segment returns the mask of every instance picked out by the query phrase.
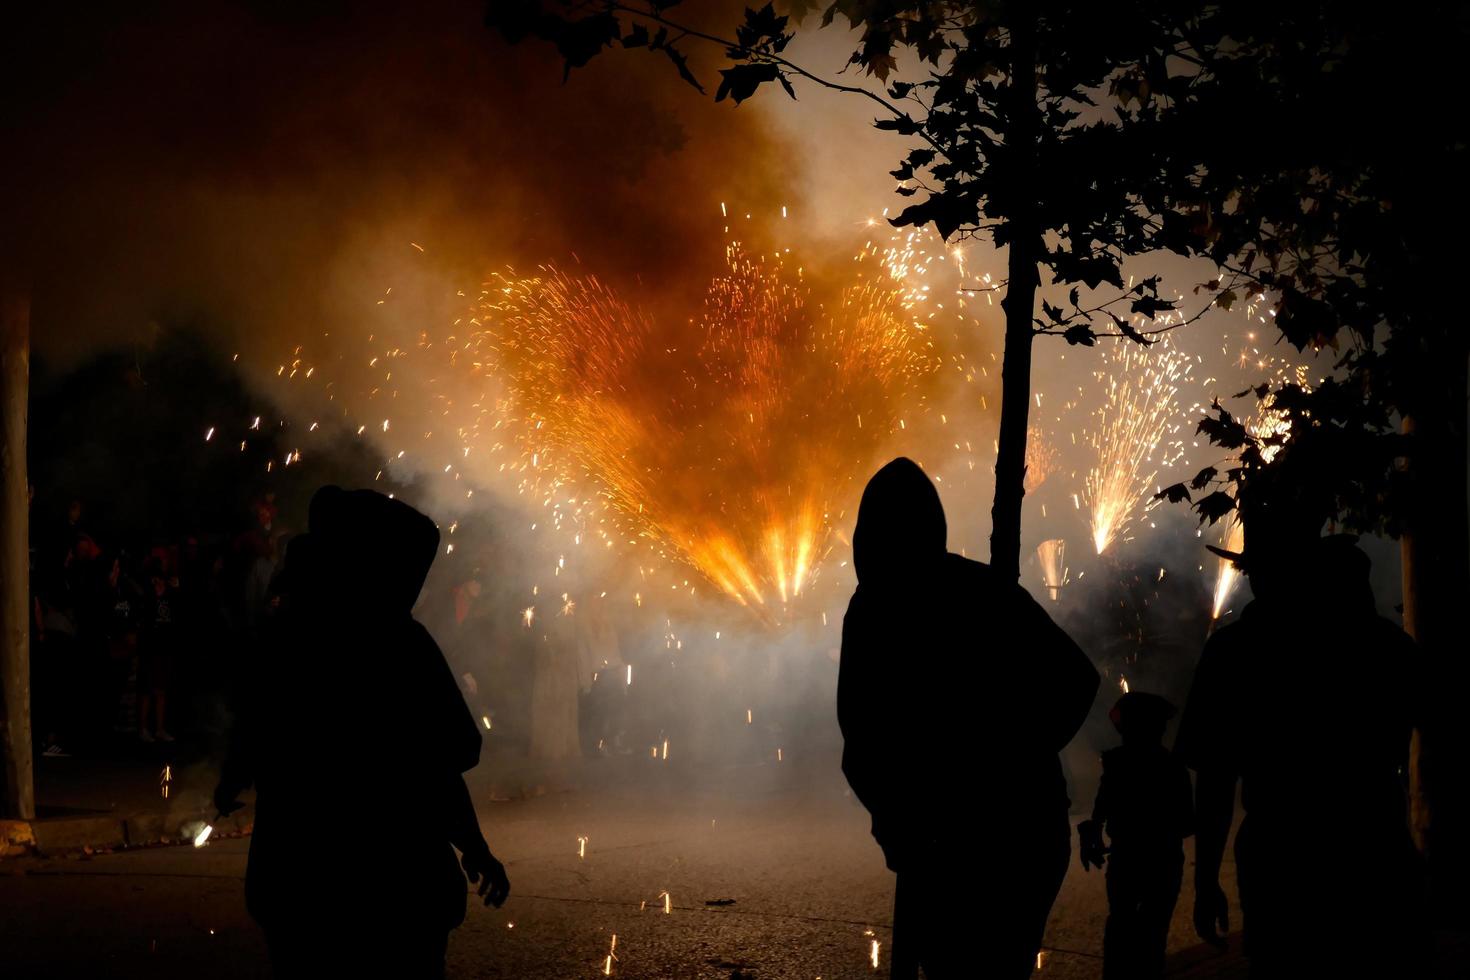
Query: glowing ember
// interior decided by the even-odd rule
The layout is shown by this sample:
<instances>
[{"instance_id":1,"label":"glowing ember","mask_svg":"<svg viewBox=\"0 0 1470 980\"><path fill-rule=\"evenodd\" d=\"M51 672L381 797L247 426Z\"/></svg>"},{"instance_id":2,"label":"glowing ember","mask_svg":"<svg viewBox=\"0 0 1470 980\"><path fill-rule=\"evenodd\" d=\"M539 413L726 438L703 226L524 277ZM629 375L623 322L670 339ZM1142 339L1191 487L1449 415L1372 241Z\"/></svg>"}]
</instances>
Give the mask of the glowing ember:
<instances>
[{"instance_id":1,"label":"glowing ember","mask_svg":"<svg viewBox=\"0 0 1470 980\"><path fill-rule=\"evenodd\" d=\"M870 957L872 968L876 970L879 968L880 960L880 951L881 945L878 940L874 939L871 942Z\"/></svg>"},{"instance_id":2,"label":"glowing ember","mask_svg":"<svg viewBox=\"0 0 1470 980\"><path fill-rule=\"evenodd\" d=\"M206 845L213 831L213 826L207 823L197 832L192 844L196 848L201 848Z\"/></svg>"},{"instance_id":3,"label":"glowing ember","mask_svg":"<svg viewBox=\"0 0 1470 980\"><path fill-rule=\"evenodd\" d=\"M1109 358L1108 369L1097 374L1105 389L1104 403L1094 413L1096 424L1086 437L1097 458L1086 478L1083 498L1088 507L1094 547L1099 555L1129 530L1140 502L1152 493L1157 471L1177 461L1182 452L1182 441L1166 442L1167 437L1178 431L1180 414L1177 398L1180 385L1188 380L1195 362L1170 348L1165 340L1146 348L1133 343L1118 343Z\"/></svg>"}]
</instances>

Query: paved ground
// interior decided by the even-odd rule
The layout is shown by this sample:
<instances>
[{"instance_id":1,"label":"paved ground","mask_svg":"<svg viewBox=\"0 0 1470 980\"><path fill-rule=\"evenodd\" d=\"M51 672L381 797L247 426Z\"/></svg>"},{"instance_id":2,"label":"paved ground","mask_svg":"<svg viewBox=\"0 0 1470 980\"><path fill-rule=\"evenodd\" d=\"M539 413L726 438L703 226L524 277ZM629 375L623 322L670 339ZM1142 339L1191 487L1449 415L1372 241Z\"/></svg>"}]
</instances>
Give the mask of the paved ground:
<instances>
[{"instance_id":1,"label":"paved ground","mask_svg":"<svg viewBox=\"0 0 1470 980\"><path fill-rule=\"evenodd\" d=\"M772 765L705 774L640 766L605 768L578 777L578 788L503 803L504 779L477 784L478 807L494 850L506 861L513 884L512 899L502 911L471 905L466 923L450 940L451 977L589 978L602 975L614 933L618 937L614 976L777 980L875 976L870 957L876 939L884 976L890 941L892 882L868 833L867 815L846 796L829 763L808 768ZM191 848L164 848L81 858L28 859L0 864L0 942L6 978L61 977L233 978L264 975L264 947L242 908L241 881L248 840ZM1053 914L1042 978L1097 978L1105 906L1102 877L1073 866ZM1176 916L1170 948L1192 947L1185 898ZM385 819L384 847L396 833L412 830ZM585 859L578 856L578 837L588 837Z\"/></svg>"}]
</instances>

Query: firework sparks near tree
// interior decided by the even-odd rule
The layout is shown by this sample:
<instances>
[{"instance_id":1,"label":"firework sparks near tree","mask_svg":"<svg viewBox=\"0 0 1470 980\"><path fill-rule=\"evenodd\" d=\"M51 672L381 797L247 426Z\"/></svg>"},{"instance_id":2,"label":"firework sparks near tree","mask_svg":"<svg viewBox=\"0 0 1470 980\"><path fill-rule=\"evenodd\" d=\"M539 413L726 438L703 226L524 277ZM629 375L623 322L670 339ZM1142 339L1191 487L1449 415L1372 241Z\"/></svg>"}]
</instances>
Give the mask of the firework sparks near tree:
<instances>
[{"instance_id":1,"label":"firework sparks near tree","mask_svg":"<svg viewBox=\"0 0 1470 980\"><path fill-rule=\"evenodd\" d=\"M1033 426L1028 429L1025 459L1024 489L1026 493L1032 493L1041 487L1050 475L1059 469L1059 454L1057 448L1048 440L1040 429Z\"/></svg>"},{"instance_id":2,"label":"firework sparks near tree","mask_svg":"<svg viewBox=\"0 0 1470 980\"><path fill-rule=\"evenodd\" d=\"M1117 540L1127 535L1141 507L1146 510L1154 502L1144 503L1154 490L1157 471L1176 463L1184 451L1178 436L1181 414L1178 398L1181 385L1187 383L1195 362L1162 342L1146 347L1130 342L1118 342L1098 377L1104 388L1104 397L1085 439L1095 455L1095 463L1086 476L1083 499L1088 509L1095 553L1102 554Z\"/></svg>"},{"instance_id":3,"label":"firework sparks near tree","mask_svg":"<svg viewBox=\"0 0 1470 980\"><path fill-rule=\"evenodd\" d=\"M1061 589L1067 582L1067 569L1065 563L1065 541L1061 539L1049 539L1042 542L1037 549L1038 560L1041 568L1043 583L1053 601L1058 601Z\"/></svg>"},{"instance_id":4,"label":"firework sparks near tree","mask_svg":"<svg viewBox=\"0 0 1470 980\"><path fill-rule=\"evenodd\" d=\"M1212 604L1212 620L1218 620L1225 610L1240 582L1241 572L1232 560L1220 556ZM1273 408L1269 397L1260 401L1255 419L1246 424L1247 430L1257 439L1285 436L1289 431L1289 423L1282 411ZM1244 544L1244 527L1240 520L1238 511L1232 510L1224 520L1219 543L1222 550L1234 553L1240 553ZM1269 464L1281 450L1281 443L1263 446L1261 453L1262 461ZM1291 370L1295 383L1307 387L1305 366ZM1281 378L1285 372L1277 372L1277 380Z\"/></svg>"},{"instance_id":5,"label":"firework sparks near tree","mask_svg":"<svg viewBox=\"0 0 1470 980\"><path fill-rule=\"evenodd\" d=\"M1219 564L1212 602L1212 620L1217 620L1223 613L1239 582L1240 572L1234 562L1222 557L1218 559ZM1220 536L1220 548L1233 553L1239 553L1244 542L1244 528L1234 511L1224 521L1224 527Z\"/></svg>"}]
</instances>

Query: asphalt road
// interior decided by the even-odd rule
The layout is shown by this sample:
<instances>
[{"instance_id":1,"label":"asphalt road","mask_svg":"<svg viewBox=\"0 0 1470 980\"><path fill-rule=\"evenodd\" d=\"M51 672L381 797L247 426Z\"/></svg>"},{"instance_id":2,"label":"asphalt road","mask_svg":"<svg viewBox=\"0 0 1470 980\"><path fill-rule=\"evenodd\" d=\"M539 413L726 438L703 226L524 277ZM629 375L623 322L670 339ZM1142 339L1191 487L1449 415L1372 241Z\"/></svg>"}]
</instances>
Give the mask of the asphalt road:
<instances>
[{"instance_id":1,"label":"asphalt road","mask_svg":"<svg viewBox=\"0 0 1470 980\"><path fill-rule=\"evenodd\" d=\"M598 777L578 790L507 802L490 802L488 785L480 787L478 806L491 846L507 865L514 891L500 911L471 904L466 922L450 939L450 977L587 978L602 976L616 934L615 977L780 980L887 976L893 881L868 833L867 814L847 797L830 769L771 766L689 778ZM202 848L174 847L81 858L28 859L0 864L0 974L7 978L66 977L214 980L268 975L264 945L243 909L242 880L248 840L233 840ZM1101 937L1106 908L1101 874L1084 874L1074 861L1049 927L1042 978L1100 977ZM1188 884L1174 923L1171 950L1195 945L1188 922ZM394 834L413 832L411 815L384 815L384 847L391 847ZM976 882L977 928L983 924L984 882ZM879 942L880 971L872 968L872 942ZM984 847L986 842L966 840L955 847ZM579 837L587 837L585 857L579 857Z\"/></svg>"}]
</instances>

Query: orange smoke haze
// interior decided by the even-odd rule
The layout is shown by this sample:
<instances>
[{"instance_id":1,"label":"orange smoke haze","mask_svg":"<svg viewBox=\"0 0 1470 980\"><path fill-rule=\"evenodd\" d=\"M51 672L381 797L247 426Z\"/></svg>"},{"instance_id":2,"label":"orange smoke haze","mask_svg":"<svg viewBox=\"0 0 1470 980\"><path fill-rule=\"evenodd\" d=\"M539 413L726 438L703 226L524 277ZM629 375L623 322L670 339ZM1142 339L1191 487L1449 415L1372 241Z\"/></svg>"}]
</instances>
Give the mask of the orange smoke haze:
<instances>
[{"instance_id":1,"label":"orange smoke haze","mask_svg":"<svg viewBox=\"0 0 1470 980\"><path fill-rule=\"evenodd\" d=\"M152 322L199 324L225 347L344 327L347 312L395 280L406 242L421 244L443 284L477 284L492 268L577 257L604 274L685 284L690 260L707 272L718 264L720 228L710 219L725 198L756 209L780 208L795 180L786 149L753 112L714 106L648 57L603 58L563 83L559 59L546 45L509 46L483 26L480 0L438 0L426 4L333 5L306 12L291 4L173 3L24 14L7 28L0 59L7 96L0 120L5 147L6 265L31 283L35 343L43 355L61 359L100 344L146 340Z\"/></svg>"}]
</instances>

